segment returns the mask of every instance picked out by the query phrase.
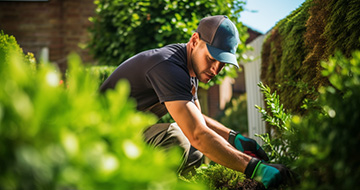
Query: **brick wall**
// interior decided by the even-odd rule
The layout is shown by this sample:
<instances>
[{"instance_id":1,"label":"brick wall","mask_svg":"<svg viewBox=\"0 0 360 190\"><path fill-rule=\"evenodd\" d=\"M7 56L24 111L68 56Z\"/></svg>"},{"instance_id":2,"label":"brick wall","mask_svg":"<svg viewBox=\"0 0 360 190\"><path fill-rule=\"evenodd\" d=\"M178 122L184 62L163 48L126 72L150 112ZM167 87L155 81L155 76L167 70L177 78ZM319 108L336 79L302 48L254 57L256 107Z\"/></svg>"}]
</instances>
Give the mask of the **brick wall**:
<instances>
[{"instance_id":1,"label":"brick wall","mask_svg":"<svg viewBox=\"0 0 360 190\"><path fill-rule=\"evenodd\" d=\"M66 67L66 57L71 52L76 52L81 56L84 62L91 62L93 58L89 55L88 50L81 49L79 45L84 44L90 39L89 37L88 28L92 23L87 19L95 14L95 5L93 4L93 0L50 0L47 2L0 2L0 30L3 30L7 34L15 36L18 42L25 52L33 52L37 58L38 57L41 49L45 47L49 48L49 59L50 61L58 64L63 71Z\"/></svg>"}]
</instances>

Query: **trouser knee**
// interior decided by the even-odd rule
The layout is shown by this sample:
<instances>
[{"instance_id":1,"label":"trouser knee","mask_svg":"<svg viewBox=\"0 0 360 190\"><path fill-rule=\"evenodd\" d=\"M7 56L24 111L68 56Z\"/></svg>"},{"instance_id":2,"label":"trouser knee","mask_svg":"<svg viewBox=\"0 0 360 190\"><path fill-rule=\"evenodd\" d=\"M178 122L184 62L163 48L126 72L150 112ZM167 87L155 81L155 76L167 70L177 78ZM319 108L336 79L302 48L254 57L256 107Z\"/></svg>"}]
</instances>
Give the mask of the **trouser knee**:
<instances>
[{"instance_id":1,"label":"trouser knee","mask_svg":"<svg viewBox=\"0 0 360 190\"><path fill-rule=\"evenodd\" d=\"M203 154L195 148L191 146L189 141L180 128L176 123L164 123L160 124L157 124L151 127L144 132L146 142L152 145L161 147L167 149L178 146L183 150L183 162L180 167L179 172L183 175L193 171L193 170L201 165L203 161Z\"/></svg>"}]
</instances>

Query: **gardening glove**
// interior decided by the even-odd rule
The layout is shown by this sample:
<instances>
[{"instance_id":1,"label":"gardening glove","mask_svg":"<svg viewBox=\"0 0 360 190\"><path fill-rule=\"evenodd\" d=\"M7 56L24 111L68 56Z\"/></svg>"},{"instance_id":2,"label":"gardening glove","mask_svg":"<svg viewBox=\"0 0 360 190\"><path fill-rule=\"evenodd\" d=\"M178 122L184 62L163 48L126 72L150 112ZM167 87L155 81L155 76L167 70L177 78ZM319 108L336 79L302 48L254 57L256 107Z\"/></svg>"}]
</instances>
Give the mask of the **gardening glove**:
<instances>
[{"instance_id":1,"label":"gardening glove","mask_svg":"<svg viewBox=\"0 0 360 190\"><path fill-rule=\"evenodd\" d=\"M229 138L228 139L229 143L235 147L238 150L253 157L259 158L259 159L267 161L270 160L265 152L255 140L248 138L247 138L243 136L238 132L231 130L229 134Z\"/></svg>"},{"instance_id":2,"label":"gardening glove","mask_svg":"<svg viewBox=\"0 0 360 190\"><path fill-rule=\"evenodd\" d=\"M284 165L280 164L268 164L263 162L256 158L252 158L247 166L245 170L245 174L247 177L263 183L266 188L273 187L277 188L280 184L284 183L292 182L293 179L294 181L293 173L287 168Z\"/></svg>"}]
</instances>

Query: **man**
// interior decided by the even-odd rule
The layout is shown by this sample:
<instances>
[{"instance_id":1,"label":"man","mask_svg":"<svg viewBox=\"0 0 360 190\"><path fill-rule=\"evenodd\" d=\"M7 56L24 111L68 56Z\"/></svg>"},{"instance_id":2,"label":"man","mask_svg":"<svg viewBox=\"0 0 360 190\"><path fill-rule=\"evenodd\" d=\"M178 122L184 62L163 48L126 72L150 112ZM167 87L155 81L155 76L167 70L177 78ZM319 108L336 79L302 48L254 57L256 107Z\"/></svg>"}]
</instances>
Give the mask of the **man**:
<instances>
[{"instance_id":1,"label":"man","mask_svg":"<svg viewBox=\"0 0 360 190\"><path fill-rule=\"evenodd\" d=\"M169 111L176 123L170 124L156 124L148 128L144 133L146 141L151 144L168 148L176 144L184 149L184 161L182 167L183 174L200 165L204 154L213 161L229 168L245 173L247 177L260 181L267 187L276 186L287 179L288 171L284 166L267 164L261 160L268 160L266 154L254 140L244 137L238 133L227 128L218 122L202 114L197 95L198 80L202 82L207 83L222 70L225 64L232 64L238 67L237 60L235 54L239 40L238 32L235 26L226 16L219 15L204 18L200 22L196 31L192 36L187 44L172 44L162 48L144 51L123 62L100 87L101 92L114 88L119 79L126 79L130 82L131 90L130 96L137 100L137 110L152 112L160 118Z\"/></svg>"}]
</instances>

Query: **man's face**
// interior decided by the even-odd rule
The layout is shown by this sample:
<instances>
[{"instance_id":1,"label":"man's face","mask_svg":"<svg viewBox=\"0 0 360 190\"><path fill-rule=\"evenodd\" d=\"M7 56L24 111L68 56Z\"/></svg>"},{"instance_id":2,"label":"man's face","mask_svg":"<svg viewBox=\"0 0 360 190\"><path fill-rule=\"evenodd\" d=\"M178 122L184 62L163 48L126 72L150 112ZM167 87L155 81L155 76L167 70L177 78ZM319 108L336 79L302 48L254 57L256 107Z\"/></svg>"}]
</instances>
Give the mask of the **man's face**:
<instances>
[{"instance_id":1,"label":"man's face","mask_svg":"<svg viewBox=\"0 0 360 190\"><path fill-rule=\"evenodd\" d=\"M216 75L222 70L225 64L218 61L214 59L208 51L206 44L204 41L200 40L198 45L194 47L194 48L191 54L191 61L194 72L197 78L202 82L207 83Z\"/></svg>"}]
</instances>

